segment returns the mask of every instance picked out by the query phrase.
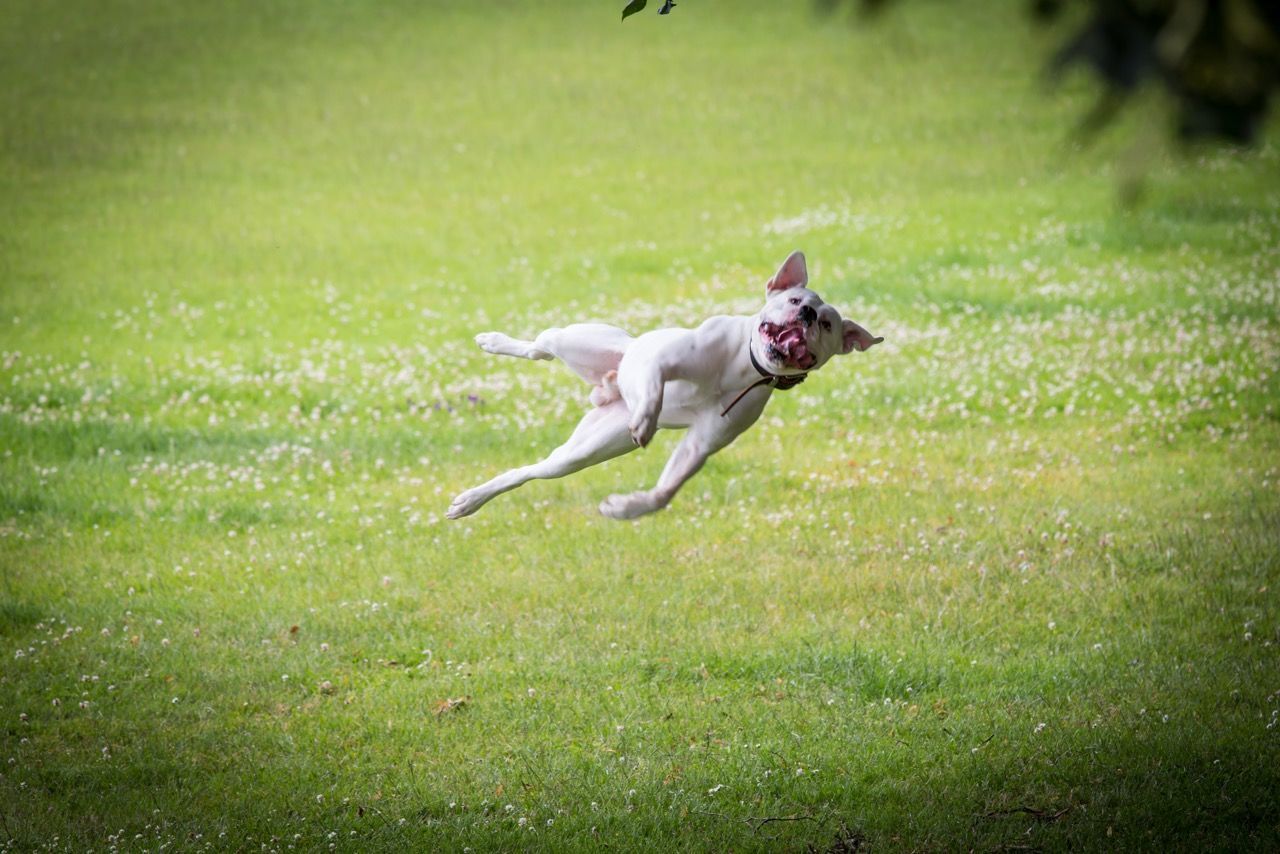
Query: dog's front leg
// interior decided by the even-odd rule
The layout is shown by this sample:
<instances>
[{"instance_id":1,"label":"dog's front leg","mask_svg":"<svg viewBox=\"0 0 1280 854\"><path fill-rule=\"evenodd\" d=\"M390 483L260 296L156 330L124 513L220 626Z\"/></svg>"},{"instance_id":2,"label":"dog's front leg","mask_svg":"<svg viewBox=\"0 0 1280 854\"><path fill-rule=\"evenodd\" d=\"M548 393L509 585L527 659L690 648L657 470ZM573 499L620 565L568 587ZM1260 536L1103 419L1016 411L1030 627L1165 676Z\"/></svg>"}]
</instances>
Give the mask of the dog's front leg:
<instances>
[{"instance_id":1,"label":"dog's front leg","mask_svg":"<svg viewBox=\"0 0 1280 854\"><path fill-rule=\"evenodd\" d=\"M611 495L602 502L599 509L603 515L616 519L629 519L638 517L666 507L683 484L700 470L710 456L733 441L755 418L721 419L718 413L696 422L690 428L669 459L654 489L625 494Z\"/></svg>"},{"instance_id":2,"label":"dog's front leg","mask_svg":"<svg viewBox=\"0 0 1280 854\"><path fill-rule=\"evenodd\" d=\"M703 379L698 373L705 370L708 359L701 351L698 332L686 330L659 330L639 337L627 350L619 364L617 382L622 397L631 413L629 429L636 446L646 447L658 428L663 405L665 383L673 380L685 379L696 383Z\"/></svg>"},{"instance_id":3,"label":"dog's front leg","mask_svg":"<svg viewBox=\"0 0 1280 854\"><path fill-rule=\"evenodd\" d=\"M625 375L620 368L618 380L620 388L631 413L629 428L630 434L635 444L642 448L647 446L657 431L662 408L665 379L660 364L655 361L639 366L633 366Z\"/></svg>"}]
</instances>

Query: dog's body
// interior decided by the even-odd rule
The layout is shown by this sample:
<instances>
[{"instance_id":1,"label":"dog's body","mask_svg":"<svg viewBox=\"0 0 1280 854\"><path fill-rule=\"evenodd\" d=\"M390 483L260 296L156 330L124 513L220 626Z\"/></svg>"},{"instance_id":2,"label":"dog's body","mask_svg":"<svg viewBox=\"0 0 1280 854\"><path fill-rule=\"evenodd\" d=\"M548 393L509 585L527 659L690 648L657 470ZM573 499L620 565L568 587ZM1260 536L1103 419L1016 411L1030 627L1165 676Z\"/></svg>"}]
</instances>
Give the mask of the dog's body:
<instances>
[{"instance_id":1,"label":"dog's body","mask_svg":"<svg viewBox=\"0 0 1280 854\"><path fill-rule=\"evenodd\" d=\"M841 319L838 312L805 287L808 280L804 256L794 251L766 286L767 303L757 316L713 316L695 329L661 329L634 338L616 327L591 323L548 329L530 343L493 332L479 334L475 341L487 352L538 360L558 358L594 387L589 398L596 407L584 417L566 443L538 463L511 470L455 497L446 515L454 520L471 514L493 498L533 479L559 478L647 445L658 428L688 428L653 490L608 496L599 507L602 514L618 519L634 518L665 507L683 483L699 470L709 456L724 447L758 420L775 386L789 387L834 355L864 350L881 341L853 322Z\"/></svg>"}]
</instances>

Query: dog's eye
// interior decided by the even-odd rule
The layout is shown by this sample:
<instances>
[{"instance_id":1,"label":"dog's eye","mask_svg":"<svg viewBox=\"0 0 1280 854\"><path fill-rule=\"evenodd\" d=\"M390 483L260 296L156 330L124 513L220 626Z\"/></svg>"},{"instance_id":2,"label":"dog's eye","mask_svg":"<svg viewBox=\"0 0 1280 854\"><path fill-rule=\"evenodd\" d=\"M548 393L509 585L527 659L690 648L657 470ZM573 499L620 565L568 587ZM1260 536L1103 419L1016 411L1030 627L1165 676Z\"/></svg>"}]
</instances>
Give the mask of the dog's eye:
<instances>
[{"instance_id":1,"label":"dog's eye","mask_svg":"<svg viewBox=\"0 0 1280 854\"><path fill-rule=\"evenodd\" d=\"M789 299L790 304L795 305L800 304L801 300L795 297Z\"/></svg>"},{"instance_id":2,"label":"dog's eye","mask_svg":"<svg viewBox=\"0 0 1280 854\"><path fill-rule=\"evenodd\" d=\"M831 323L827 320L821 321L821 326L824 331L831 331L832 327Z\"/></svg>"}]
</instances>

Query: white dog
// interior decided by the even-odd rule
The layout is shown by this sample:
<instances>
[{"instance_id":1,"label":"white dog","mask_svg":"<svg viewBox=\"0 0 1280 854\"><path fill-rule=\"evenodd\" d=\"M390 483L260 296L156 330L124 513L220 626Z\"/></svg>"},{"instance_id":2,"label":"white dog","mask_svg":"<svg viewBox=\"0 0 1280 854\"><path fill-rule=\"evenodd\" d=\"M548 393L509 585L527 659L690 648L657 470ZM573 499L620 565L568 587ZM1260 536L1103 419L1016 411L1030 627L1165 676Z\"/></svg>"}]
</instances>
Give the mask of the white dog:
<instances>
[{"instance_id":1,"label":"white dog","mask_svg":"<svg viewBox=\"0 0 1280 854\"><path fill-rule=\"evenodd\" d=\"M608 496L599 507L601 514L617 519L634 518L665 507L685 481L697 472L709 456L728 445L759 418L774 388L789 389L834 355L862 351L883 340L847 319L809 288L804 254L793 252L766 285L766 303L757 316L713 316L695 329L660 329L634 338L614 326L589 322L545 330L529 343L493 331L477 335L476 342L486 352L538 360L560 359L593 387L589 400L595 405L565 442L542 461L504 473L455 497L446 515L453 520L470 515L494 497L534 479L558 478L648 445L658 428L689 428L652 490Z\"/></svg>"}]
</instances>

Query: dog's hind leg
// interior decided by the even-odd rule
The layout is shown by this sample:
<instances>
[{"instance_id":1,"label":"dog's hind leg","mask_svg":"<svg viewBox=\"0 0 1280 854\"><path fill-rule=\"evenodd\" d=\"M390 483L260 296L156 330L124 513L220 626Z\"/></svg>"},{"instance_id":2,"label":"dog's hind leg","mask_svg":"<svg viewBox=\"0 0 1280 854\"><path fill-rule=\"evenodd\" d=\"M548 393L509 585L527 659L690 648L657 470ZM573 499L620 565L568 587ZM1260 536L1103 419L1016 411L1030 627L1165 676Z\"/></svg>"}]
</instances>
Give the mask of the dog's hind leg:
<instances>
[{"instance_id":1,"label":"dog's hind leg","mask_svg":"<svg viewBox=\"0 0 1280 854\"><path fill-rule=\"evenodd\" d=\"M536 343L513 338L502 333L496 332L484 332L475 336L475 341L480 348L492 354L506 355L536 360L550 360L555 357L552 353L537 347Z\"/></svg>"},{"instance_id":2,"label":"dog's hind leg","mask_svg":"<svg viewBox=\"0 0 1280 854\"><path fill-rule=\"evenodd\" d=\"M560 328L548 329L538 335L534 343L536 348L550 353L561 361L588 383L599 386L609 372L615 372L627 348L634 339L622 329L601 323L579 323Z\"/></svg>"},{"instance_id":3,"label":"dog's hind leg","mask_svg":"<svg viewBox=\"0 0 1280 854\"><path fill-rule=\"evenodd\" d=\"M472 514L494 497L516 488L533 479L559 478L626 453L635 449L629 430L629 414L624 401L619 400L589 411L576 428L569 439L542 461L508 471L481 485L465 491L454 498L446 514L452 520Z\"/></svg>"}]
</instances>

